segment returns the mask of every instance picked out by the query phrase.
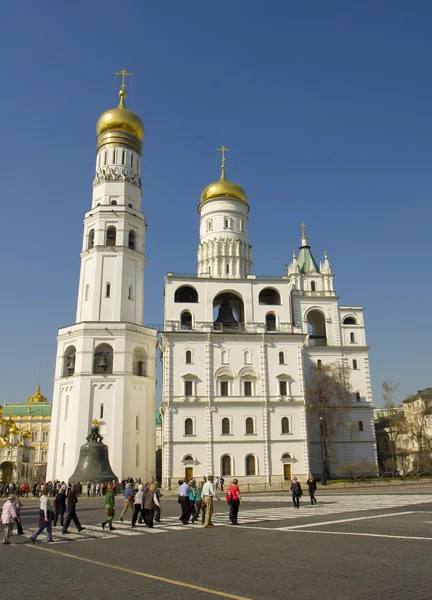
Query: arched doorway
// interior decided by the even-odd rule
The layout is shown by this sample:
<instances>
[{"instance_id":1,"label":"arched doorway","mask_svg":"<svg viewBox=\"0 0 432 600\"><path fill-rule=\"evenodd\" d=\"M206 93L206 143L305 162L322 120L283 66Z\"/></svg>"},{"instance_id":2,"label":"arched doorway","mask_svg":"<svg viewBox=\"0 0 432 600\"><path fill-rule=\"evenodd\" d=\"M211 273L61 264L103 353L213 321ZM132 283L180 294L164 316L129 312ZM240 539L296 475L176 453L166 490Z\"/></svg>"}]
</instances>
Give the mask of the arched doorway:
<instances>
[{"instance_id":1,"label":"arched doorway","mask_svg":"<svg viewBox=\"0 0 432 600\"><path fill-rule=\"evenodd\" d=\"M13 465L10 461L6 461L0 464L0 482L7 482L9 483L13 481Z\"/></svg>"}]
</instances>

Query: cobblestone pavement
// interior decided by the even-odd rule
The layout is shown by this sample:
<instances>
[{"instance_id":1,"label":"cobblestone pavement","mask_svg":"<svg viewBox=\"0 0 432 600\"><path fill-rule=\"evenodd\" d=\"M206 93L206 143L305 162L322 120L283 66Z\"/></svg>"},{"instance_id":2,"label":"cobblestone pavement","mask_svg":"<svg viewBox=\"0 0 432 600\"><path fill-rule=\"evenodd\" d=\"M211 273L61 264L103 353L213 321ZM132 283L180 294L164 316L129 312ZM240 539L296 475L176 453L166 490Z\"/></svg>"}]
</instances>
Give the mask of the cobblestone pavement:
<instances>
[{"instance_id":1,"label":"cobblestone pavement","mask_svg":"<svg viewBox=\"0 0 432 600\"><path fill-rule=\"evenodd\" d=\"M33 545L23 536L13 536L13 545L0 547L0 558L4 580L16 582L22 595L30 595L37 600L60 592L69 599L103 599L114 590L129 600L148 595L159 600L232 598L240 600L283 599L302 596L327 600L367 600L378 597L384 600L430 600L430 558L432 547L432 486L414 494L324 494L315 507L307 505L305 497L300 510L291 509L288 495L247 496L240 512L241 525L235 528L227 523L227 508L224 502L216 503L215 528L206 530L199 525L181 526L178 521L179 506L174 499L164 498L163 524L152 531L142 528L135 531L126 523L114 523L118 530L111 534L100 529L100 522L104 516L103 499L80 499L78 514L86 530L80 535L73 532L64 543L47 544L42 541ZM31 533L36 525L37 503L29 500L22 511L25 529Z\"/></svg>"}]
</instances>

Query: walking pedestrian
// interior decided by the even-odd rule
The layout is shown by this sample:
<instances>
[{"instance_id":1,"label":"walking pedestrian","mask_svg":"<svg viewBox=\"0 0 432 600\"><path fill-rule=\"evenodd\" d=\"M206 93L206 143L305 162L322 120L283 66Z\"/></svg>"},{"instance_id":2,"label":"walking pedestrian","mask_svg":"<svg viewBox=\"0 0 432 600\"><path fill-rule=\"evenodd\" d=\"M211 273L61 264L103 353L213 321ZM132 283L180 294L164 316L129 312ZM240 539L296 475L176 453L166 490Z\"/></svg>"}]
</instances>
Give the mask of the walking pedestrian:
<instances>
[{"instance_id":1,"label":"walking pedestrian","mask_svg":"<svg viewBox=\"0 0 432 600\"><path fill-rule=\"evenodd\" d=\"M186 477L183 482L178 489L178 501L181 505L182 513L179 519L184 525L187 525L189 520L191 510L190 509L190 496L191 488L189 484L189 481Z\"/></svg>"},{"instance_id":2,"label":"walking pedestrian","mask_svg":"<svg viewBox=\"0 0 432 600\"><path fill-rule=\"evenodd\" d=\"M147 525L150 529L154 527L153 523L154 517L155 508L159 505L159 501L155 492L156 488L155 484L151 484L145 498L144 505L145 509L145 513L147 521Z\"/></svg>"},{"instance_id":3,"label":"walking pedestrian","mask_svg":"<svg viewBox=\"0 0 432 600\"><path fill-rule=\"evenodd\" d=\"M109 482L106 488L105 499L105 506L107 515L107 519L100 524L104 530L107 523L109 526L109 531L115 530L112 524L115 513L115 497L113 491L112 486Z\"/></svg>"},{"instance_id":4,"label":"walking pedestrian","mask_svg":"<svg viewBox=\"0 0 432 600\"><path fill-rule=\"evenodd\" d=\"M131 526L136 528L136 522L138 518L138 515L141 515L145 521L144 506L144 500L145 500L143 492L143 485L139 483L137 492L135 495L133 506L134 511Z\"/></svg>"},{"instance_id":5,"label":"walking pedestrian","mask_svg":"<svg viewBox=\"0 0 432 600\"><path fill-rule=\"evenodd\" d=\"M72 519L77 529L79 533L86 528L82 527L76 513L76 505L78 502L78 492L79 488L74 484L69 491L66 498L67 515L62 530L62 534L69 534L68 528Z\"/></svg>"},{"instance_id":6,"label":"walking pedestrian","mask_svg":"<svg viewBox=\"0 0 432 600\"><path fill-rule=\"evenodd\" d=\"M39 525L37 529L30 537L31 541L34 543L39 535L46 529L46 542L53 542L52 533L52 518L53 516L50 499L49 498L50 488L47 486L43 486L42 490L42 494L40 498L39 521Z\"/></svg>"},{"instance_id":7,"label":"walking pedestrian","mask_svg":"<svg viewBox=\"0 0 432 600\"><path fill-rule=\"evenodd\" d=\"M221 475L219 479L220 487L221 491L225 490L224 489L224 485L225 481L223 477Z\"/></svg>"},{"instance_id":8,"label":"walking pedestrian","mask_svg":"<svg viewBox=\"0 0 432 600\"><path fill-rule=\"evenodd\" d=\"M205 505L205 518L204 527L206 528L215 526L214 525L211 520L213 512L213 506L214 498L220 499L216 494L213 483L214 477L209 474L207 482L203 485L202 495Z\"/></svg>"},{"instance_id":9,"label":"walking pedestrian","mask_svg":"<svg viewBox=\"0 0 432 600\"><path fill-rule=\"evenodd\" d=\"M228 503L230 507L229 516L230 521L234 525L238 525L238 514L240 503L242 503L242 499L241 497L237 479L233 479L230 485L227 490L226 497Z\"/></svg>"},{"instance_id":10,"label":"walking pedestrian","mask_svg":"<svg viewBox=\"0 0 432 600\"><path fill-rule=\"evenodd\" d=\"M161 519L161 498L163 495L160 489L159 485L157 481L155 481L154 484L156 487L155 493L158 501L160 505L156 505L154 516L154 522L159 523L160 523Z\"/></svg>"},{"instance_id":11,"label":"walking pedestrian","mask_svg":"<svg viewBox=\"0 0 432 600\"><path fill-rule=\"evenodd\" d=\"M310 474L307 480L308 489L311 502L311 506L317 503L315 496L315 492L317 488L317 485L315 480L312 474Z\"/></svg>"},{"instance_id":12,"label":"walking pedestrian","mask_svg":"<svg viewBox=\"0 0 432 600\"><path fill-rule=\"evenodd\" d=\"M16 526L17 524L17 533L18 535L22 535L25 533L22 527L22 522L20 513L20 509L24 506L18 497L16 497L15 508L17 515Z\"/></svg>"},{"instance_id":13,"label":"walking pedestrian","mask_svg":"<svg viewBox=\"0 0 432 600\"><path fill-rule=\"evenodd\" d=\"M195 493L194 500L192 524L193 524L198 520L200 512L202 508L203 499L202 498L202 490L204 483L202 480L201 482L199 482L194 492Z\"/></svg>"},{"instance_id":14,"label":"walking pedestrian","mask_svg":"<svg viewBox=\"0 0 432 600\"><path fill-rule=\"evenodd\" d=\"M290 488L291 494L292 492L292 497L294 508L299 508L300 502L300 498L303 494L300 483L298 482L297 477L293 477L292 482Z\"/></svg>"},{"instance_id":15,"label":"walking pedestrian","mask_svg":"<svg viewBox=\"0 0 432 600\"><path fill-rule=\"evenodd\" d=\"M16 512L15 506L16 500L16 495L10 495L2 507L1 522L4 526L3 544L10 544L9 538L12 534L13 528L15 521L19 518Z\"/></svg>"},{"instance_id":16,"label":"walking pedestrian","mask_svg":"<svg viewBox=\"0 0 432 600\"><path fill-rule=\"evenodd\" d=\"M58 520L60 517L60 526L63 527L64 523L64 515L66 511L66 486L64 483L59 490L54 500L53 505L55 509L55 515L53 525L56 528Z\"/></svg>"},{"instance_id":17,"label":"walking pedestrian","mask_svg":"<svg viewBox=\"0 0 432 600\"><path fill-rule=\"evenodd\" d=\"M133 517L134 511L133 507L134 505L134 496L132 488L130 483L127 483L124 490L124 503L122 512L119 518L120 521L123 522L123 518L128 510L130 510Z\"/></svg>"}]
</instances>

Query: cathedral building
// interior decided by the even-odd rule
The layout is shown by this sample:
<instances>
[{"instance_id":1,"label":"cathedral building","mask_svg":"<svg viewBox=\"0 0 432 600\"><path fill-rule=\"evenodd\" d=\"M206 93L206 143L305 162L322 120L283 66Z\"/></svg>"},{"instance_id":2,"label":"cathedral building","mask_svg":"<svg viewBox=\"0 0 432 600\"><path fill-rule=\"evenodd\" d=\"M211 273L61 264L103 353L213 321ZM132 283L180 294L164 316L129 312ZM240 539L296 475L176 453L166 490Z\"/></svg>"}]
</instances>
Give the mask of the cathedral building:
<instances>
[{"instance_id":1,"label":"cathedral building","mask_svg":"<svg viewBox=\"0 0 432 600\"><path fill-rule=\"evenodd\" d=\"M109 450L109 457L113 471L120 479L129 476L151 477L155 472L155 407L157 331L143 326L146 221L141 208L141 161L144 127L140 118L125 107L125 96L124 71L118 107L104 112L97 122L96 159L91 208L85 213L76 322L59 330L54 384L51 435L48 458L47 479L67 480L76 468L80 446L84 443L94 419L99 421L100 431Z\"/></svg>"},{"instance_id":2,"label":"cathedral building","mask_svg":"<svg viewBox=\"0 0 432 600\"><path fill-rule=\"evenodd\" d=\"M209 474L237 477L241 483L280 483L297 475L303 479L311 472L319 477L323 464L323 438L318 415L306 412L306 388L315 368L331 364L341 365L346 374L349 404L344 411L344 424L332 441L330 471L333 475L341 464L357 462L377 463L368 354L362 308L357 306L340 306L334 287L334 275L326 253L320 265L314 258L303 225L300 252L294 252L291 263L281 277L257 277L252 270L252 249L248 237L249 204L245 190L226 179L223 146L221 179L210 185L202 192L198 208L200 217L197 276L168 274L165 278L164 328L161 346L163 358L163 450L162 457L163 485L170 487L185 476L200 478Z\"/></svg>"}]
</instances>

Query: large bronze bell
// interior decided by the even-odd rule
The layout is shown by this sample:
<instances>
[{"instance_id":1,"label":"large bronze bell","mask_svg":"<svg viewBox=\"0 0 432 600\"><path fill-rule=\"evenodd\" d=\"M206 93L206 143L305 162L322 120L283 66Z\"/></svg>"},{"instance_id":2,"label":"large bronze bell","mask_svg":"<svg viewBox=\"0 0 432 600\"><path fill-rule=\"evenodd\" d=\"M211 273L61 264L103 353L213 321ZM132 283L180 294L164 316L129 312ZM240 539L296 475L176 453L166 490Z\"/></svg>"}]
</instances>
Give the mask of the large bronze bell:
<instances>
[{"instance_id":1,"label":"large bronze bell","mask_svg":"<svg viewBox=\"0 0 432 600\"><path fill-rule=\"evenodd\" d=\"M215 322L215 328L238 328L239 325L233 314L232 306L227 302L223 301L219 308L218 316Z\"/></svg>"},{"instance_id":2,"label":"large bronze bell","mask_svg":"<svg viewBox=\"0 0 432 600\"><path fill-rule=\"evenodd\" d=\"M68 480L73 483L91 481L110 482L114 481L118 482L118 478L113 472L110 465L108 453L108 447L102 441L103 437L100 434L98 424L94 422L90 433L87 437L87 443L81 445L79 459L73 475Z\"/></svg>"}]
</instances>

